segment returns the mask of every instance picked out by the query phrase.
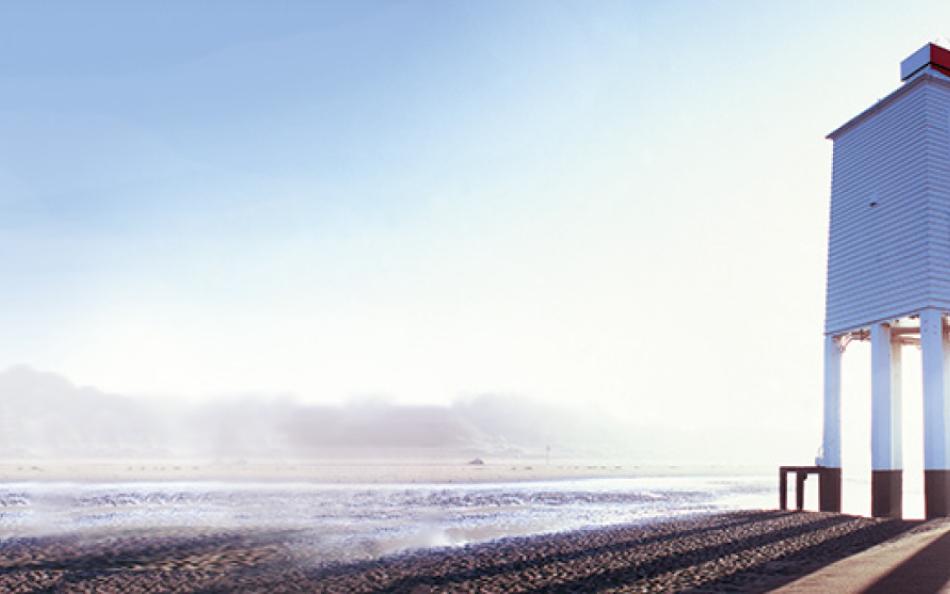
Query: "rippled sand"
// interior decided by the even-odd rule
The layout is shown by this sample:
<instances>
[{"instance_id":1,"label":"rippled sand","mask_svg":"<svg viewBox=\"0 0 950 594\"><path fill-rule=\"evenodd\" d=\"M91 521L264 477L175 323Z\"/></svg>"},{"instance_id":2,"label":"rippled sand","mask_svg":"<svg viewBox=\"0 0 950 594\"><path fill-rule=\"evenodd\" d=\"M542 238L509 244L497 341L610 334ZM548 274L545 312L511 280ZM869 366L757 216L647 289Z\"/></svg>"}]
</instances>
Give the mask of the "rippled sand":
<instances>
[{"instance_id":1,"label":"rippled sand","mask_svg":"<svg viewBox=\"0 0 950 594\"><path fill-rule=\"evenodd\" d=\"M763 591L912 529L914 522L872 519L833 514L764 511L705 515L641 526L624 526L504 540L459 548L422 551L367 562L326 564L307 557L299 531L205 531L188 528L148 532L118 531L78 536L21 537L2 540L0 547L0 590L6 592L51 591L74 592L193 592L197 591L306 592L457 592L698 591Z\"/></svg>"}]
</instances>

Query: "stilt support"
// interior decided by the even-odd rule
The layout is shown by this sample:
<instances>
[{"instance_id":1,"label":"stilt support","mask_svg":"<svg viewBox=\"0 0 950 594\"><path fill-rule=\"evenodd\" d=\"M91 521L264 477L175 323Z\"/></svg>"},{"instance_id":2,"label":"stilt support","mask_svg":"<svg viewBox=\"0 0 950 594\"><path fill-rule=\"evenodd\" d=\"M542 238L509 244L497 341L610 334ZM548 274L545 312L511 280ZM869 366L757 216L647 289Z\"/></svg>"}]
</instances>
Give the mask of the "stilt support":
<instances>
[{"instance_id":1,"label":"stilt support","mask_svg":"<svg viewBox=\"0 0 950 594\"><path fill-rule=\"evenodd\" d=\"M819 511L840 512L842 499L841 490L842 481L840 468L831 468L821 467L819 474Z\"/></svg>"},{"instance_id":2,"label":"stilt support","mask_svg":"<svg viewBox=\"0 0 950 594\"><path fill-rule=\"evenodd\" d=\"M871 329L872 397L871 415L872 431L871 439L872 459L872 517L902 517L902 490L901 387L901 344L892 339L890 324L875 324Z\"/></svg>"},{"instance_id":3,"label":"stilt support","mask_svg":"<svg viewBox=\"0 0 950 594\"><path fill-rule=\"evenodd\" d=\"M950 401L948 385L950 378L950 350L946 325L942 310L926 309L920 313L924 403L924 448L925 514L929 518L950 516L950 440L947 433L950 426Z\"/></svg>"},{"instance_id":4,"label":"stilt support","mask_svg":"<svg viewBox=\"0 0 950 594\"><path fill-rule=\"evenodd\" d=\"M872 470L872 508L871 513L873 517L883 517L902 518L902 470Z\"/></svg>"},{"instance_id":5,"label":"stilt support","mask_svg":"<svg viewBox=\"0 0 950 594\"><path fill-rule=\"evenodd\" d=\"M821 511L841 512L841 370L842 346L839 338L829 335L824 340L824 388L822 452L817 462L820 468L819 479L819 507Z\"/></svg>"}]
</instances>

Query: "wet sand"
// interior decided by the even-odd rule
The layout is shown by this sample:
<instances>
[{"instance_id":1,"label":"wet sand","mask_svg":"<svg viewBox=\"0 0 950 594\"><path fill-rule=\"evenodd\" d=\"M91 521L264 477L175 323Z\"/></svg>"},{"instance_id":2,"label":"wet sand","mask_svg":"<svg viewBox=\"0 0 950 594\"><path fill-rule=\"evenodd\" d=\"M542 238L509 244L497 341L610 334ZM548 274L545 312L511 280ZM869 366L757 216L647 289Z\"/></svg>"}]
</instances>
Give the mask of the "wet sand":
<instances>
[{"instance_id":1,"label":"wet sand","mask_svg":"<svg viewBox=\"0 0 950 594\"><path fill-rule=\"evenodd\" d=\"M369 562L326 565L302 553L295 532L166 530L0 539L0 591L9 592L368 592L671 592L758 592L772 589L912 530L919 522L870 519L837 514L752 511L690 517L641 526L631 525L504 540L465 547L412 552Z\"/></svg>"}]
</instances>

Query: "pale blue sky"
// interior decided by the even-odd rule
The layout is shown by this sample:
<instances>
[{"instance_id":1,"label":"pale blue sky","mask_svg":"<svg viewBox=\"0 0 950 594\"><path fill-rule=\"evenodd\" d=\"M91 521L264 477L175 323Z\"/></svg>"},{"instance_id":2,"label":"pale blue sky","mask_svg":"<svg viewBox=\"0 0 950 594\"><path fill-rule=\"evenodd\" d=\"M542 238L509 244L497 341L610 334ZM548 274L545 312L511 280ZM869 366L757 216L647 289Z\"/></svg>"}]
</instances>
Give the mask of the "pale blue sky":
<instances>
[{"instance_id":1,"label":"pale blue sky","mask_svg":"<svg viewBox=\"0 0 950 594\"><path fill-rule=\"evenodd\" d=\"M950 24L947 3L827 2L394 2L301 2L59 3L11 2L0 5L0 301L0 366L25 363L112 391L168 398L207 398L238 391L291 392L318 402L376 393L409 402L445 402L464 394L496 392L601 408L643 424L755 426L762 435L778 436L795 453L818 446L821 338L830 154L826 133L898 86L898 62Z\"/></svg>"}]
</instances>

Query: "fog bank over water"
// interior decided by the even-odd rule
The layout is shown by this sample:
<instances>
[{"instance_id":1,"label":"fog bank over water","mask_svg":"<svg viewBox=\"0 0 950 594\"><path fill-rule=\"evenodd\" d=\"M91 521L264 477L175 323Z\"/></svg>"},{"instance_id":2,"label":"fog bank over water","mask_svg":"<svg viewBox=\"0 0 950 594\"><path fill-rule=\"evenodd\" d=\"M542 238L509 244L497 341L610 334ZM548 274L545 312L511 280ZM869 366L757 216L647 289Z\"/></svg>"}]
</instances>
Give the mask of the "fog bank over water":
<instances>
[{"instance_id":1,"label":"fog bank over water","mask_svg":"<svg viewBox=\"0 0 950 594\"><path fill-rule=\"evenodd\" d=\"M507 395L484 394L458 399L446 406L405 405L379 397L354 398L342 405L311 404L292 396L240 396L187 405L176 399L173 404L103 392L93 387L80 387L61 376L19 365L0 373L0 455L8 459L118 459L184 457L224 460L242 458L302 459L346 459L390 457L418 460L478 456L514 458L544 456L549 445L553 458L605 458L652 462L685 457L675 449L672 437L630 426L590 411L561 409Z\"/></svg>"}]
</instances>

